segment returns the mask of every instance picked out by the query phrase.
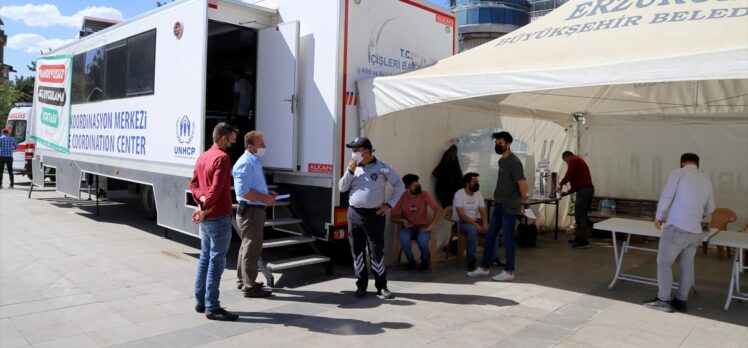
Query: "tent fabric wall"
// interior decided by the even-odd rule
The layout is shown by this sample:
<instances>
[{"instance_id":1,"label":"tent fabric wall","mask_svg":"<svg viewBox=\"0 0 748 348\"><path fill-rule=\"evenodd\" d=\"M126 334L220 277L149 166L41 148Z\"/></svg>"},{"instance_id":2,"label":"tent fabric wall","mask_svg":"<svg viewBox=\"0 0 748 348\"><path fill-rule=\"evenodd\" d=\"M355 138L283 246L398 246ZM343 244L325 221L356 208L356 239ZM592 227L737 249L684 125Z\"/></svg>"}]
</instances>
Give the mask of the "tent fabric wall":
<instances>
[{"instance_id":1,"label":"tent fabric wall","mask_svg":"<svg viewBox=\"0 0 748 348\"><path fill-rule=\"evenodd\" d=\"M712 179L716 206L735 210L739 220L727 227L737 229L748 221L748 141L748 118L727 122L705 115L700 117L670 118L657 122L645 117L590 117L581 134L581 153L585 155L597 187L595 195L630 198L652 199L657 200L672 170L678 168L680 155L687 151L700 155L700 169Z\"/></svg>"},{"instance_id":2,"label":"tent fabric wall","mask_svg":"<svg viewBox=\"0 0 748 348\"><path fill-rule=\"evenodd\" d=\"M550 157L553 171L563 171L560 155L565 150L574 148L573 130L568 130L554 122L525 118L501 117L483 112L455 107L447 107L425 106L426 107L408 109L366 124L363 133L372 140L376 156L394 167L401 176L411 172L419 175L421 185L433 195L434 191L434 181L431 172L438 163L443 153L451 144L451 139L459 137L473 130L492 127L505 129L528 144L535 158L539 158L543 140L554 141L555 145ZM551 207L534 207L539 214L538 223L544 226L552 226L555 209ZM443 220L434 234L439 245L445 244L449 233L449 225ZM525 173L529 184L533 185L534 164L525 166ZM493 192L496 183L482 180L482 191ZM561 226L569 222L566 216L562 213ZM387 231L387 243L391 242L389 221ZM559 209L563 212L567 210L566 199ZM493 148L492 139L487 139L487 147Z\"/></svg>"}]
</instances>

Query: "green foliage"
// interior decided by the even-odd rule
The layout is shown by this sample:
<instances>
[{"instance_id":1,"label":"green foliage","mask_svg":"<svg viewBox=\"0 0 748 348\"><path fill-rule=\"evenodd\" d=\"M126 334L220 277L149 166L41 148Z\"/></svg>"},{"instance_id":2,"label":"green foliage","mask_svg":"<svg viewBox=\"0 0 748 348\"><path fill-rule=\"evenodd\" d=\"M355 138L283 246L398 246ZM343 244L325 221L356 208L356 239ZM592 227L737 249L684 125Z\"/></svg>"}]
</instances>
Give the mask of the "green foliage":
<instances>
[{"instance_id":1,"label":"green foliage","mask_svg":"<svg viewBox=\"0 0 748 348\"><path fill-rule=\"evenodd\" d=\"M0 128L4 128L7 121L7 118L11 108L15 105L13 104L18 101L19 96L19 92L16 90L14 85L9 82L4 80L0 80ZM32 88L33 91L33 85Z\"/></svg>"},{"instance_id":2,"label":"green foliage","mask_svg":"<svg viewBox=\"0 0 748 348\"><path fill-rule=\"evenodd\" d=\"M18 94L16 102L32 102L33 98L35 80L34 76L29 76L25 77L16 75L15 79L14 86Z\"/></svg>"}]
</instances>

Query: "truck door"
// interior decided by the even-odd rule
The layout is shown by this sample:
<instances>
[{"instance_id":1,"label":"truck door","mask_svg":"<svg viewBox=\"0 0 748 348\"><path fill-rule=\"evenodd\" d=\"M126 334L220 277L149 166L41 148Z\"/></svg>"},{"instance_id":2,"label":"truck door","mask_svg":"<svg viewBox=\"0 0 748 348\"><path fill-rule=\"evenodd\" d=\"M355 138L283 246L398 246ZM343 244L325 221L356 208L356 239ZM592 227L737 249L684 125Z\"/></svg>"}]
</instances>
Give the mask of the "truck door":
<instances>
[{"instance_id":1,"label":"truck door","mask_svg":"<svg viewBox=\"0 0 748 348\"><path fill-rule=\"evenodd\" d=\"M256 103L256 128L265 134L265 141L268 148L266 156L262 159L263 167L267 168L287 170L296 170L297 162L297 95L299 31L299 21L279 24L259 31L258 42Z\"/></svg>"}]
</instances>

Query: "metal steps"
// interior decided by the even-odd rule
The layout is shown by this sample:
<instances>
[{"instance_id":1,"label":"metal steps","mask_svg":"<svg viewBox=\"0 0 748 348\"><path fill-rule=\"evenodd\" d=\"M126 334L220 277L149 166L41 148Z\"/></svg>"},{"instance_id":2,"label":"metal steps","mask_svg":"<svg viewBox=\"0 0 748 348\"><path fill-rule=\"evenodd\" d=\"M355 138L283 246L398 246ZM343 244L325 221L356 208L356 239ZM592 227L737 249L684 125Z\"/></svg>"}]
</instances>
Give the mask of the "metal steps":
<instances>
[{"instance_id":1,"label":"metal steps","mask_svg":"<svg viewBox=\"0 0 748 348\"><path fill-rule=\"evenodd\" d=\"M290 236L292 237L279 238L267 240L263 240L263 248L274 248L294 245L308 243L312 243L316 240L312 237L300 236Z\"/></svg>"},{"instance_id":2,"label":"metal steps","mask_svg":"<svg viewBox=\"0 0 748 348\"><path fill-rule=\"evenodd\" d=\"M266 220L265 222L265 226L267 227L271 227L287 225L298 224L303 222L303 220L298 218L276 218L274 219Z\"/></svg>"},{"instance_id":3,"label":"metal steps","mask_svg":"<svg viewBox=\"0 0 748 348\"><path fill-rule=\"evenodd\" d=\"M312 254L314 255L309 255L293 258L282 260L273 261L266 264L267 269L272 272L293 268L310 265L330 262L330 258L320 255Z\"/></svg>"}]
</instances>

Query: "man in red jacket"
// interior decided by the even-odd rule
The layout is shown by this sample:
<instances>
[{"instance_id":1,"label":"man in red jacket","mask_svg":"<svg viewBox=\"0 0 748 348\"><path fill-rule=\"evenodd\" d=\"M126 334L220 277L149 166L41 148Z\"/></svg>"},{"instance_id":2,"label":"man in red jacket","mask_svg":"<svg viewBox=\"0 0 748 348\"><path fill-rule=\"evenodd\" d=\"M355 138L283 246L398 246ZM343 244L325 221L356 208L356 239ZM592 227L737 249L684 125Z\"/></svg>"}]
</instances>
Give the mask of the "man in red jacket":
<instances>
[{"instance_id":1,"label":"man in red jacket","mask_svg":"<svg viewBox=\"0 0 748 348\"><path fill-rule=\"evenodd\" d=\"M594 194L594 190L589 169L585 161L580 157L575 155L570 151L565 151L562 155L563 161L567 163L568 167L566 174L559 184L559 188L567 183L571 183L571 188L567 192L562 192L561 196L565 196L572 193L576 193L575 210L575 216L576 228L575 230L576 238L569 241L574 249L582 249L589 248L589 243L588 239L590 231L590 227L588 219L588 214Z\"/></svg>"},{"instance_id":2,"label":"man in red jacket","mask_svg":"<svg viewBox=\"0 0 748 348\"><path fill-rule=\"evenodd\" d=\"M238 319L237 315L229 312L220 307L219 296L220 280L225 267L226 255L230 245L232 229L231 220L233 212L231 184L232 180L230 159L227 153L228 148L236 142L236 130L228 124L223 122L216 125L213 131L213 137L214 145L198 158L190 185L192 196L199 206L192 216L193 222L200 224L201 249L196 276L195 287L196 303L195 310L199 313L204 313L209 320L234 321Z\"/></svg>"}]
</instances>

